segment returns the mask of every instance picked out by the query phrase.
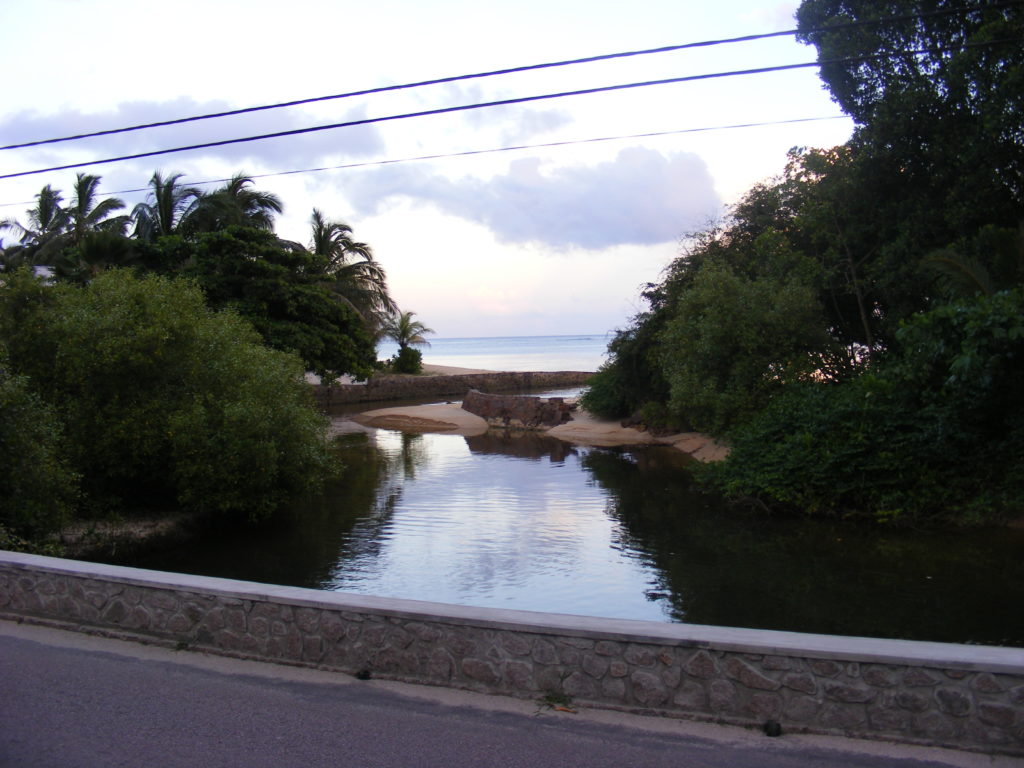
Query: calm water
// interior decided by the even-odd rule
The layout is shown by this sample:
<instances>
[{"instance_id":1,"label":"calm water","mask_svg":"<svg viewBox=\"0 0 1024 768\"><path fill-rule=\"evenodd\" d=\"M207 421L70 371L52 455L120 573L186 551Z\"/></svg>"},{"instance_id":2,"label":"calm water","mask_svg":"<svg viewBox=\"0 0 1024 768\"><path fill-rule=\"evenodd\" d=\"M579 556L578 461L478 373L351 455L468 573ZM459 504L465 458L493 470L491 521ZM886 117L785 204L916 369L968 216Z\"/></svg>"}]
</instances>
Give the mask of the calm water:
<instances>
[{"instance_id":1,"label":"calm water","mask_svg":"<svg viewBox=\"0 0 1024 768\"><path fill-rule=\"evenodd\" d=\"M1024 531L1001 530L962 533L882 532L836 523L775 519L731 509L695 491L681 454L668 448L631 452L576 448L539 434L514 437L492 433L476 438L379 432L344 436L338 446L348 468L344 480L297 521L240 536L232 531L134 562L139 566L298 586L453 603L589 615L816 632L1024 646Z\"/></svg>"},{"instance_id":2,"label":"calm water","mask_svg":"<svg viewBox=\"0 0 1024 768\"><path fill-rule=\"evenodd\" d=\"M610 335L606 334L586 335L465 338L428 338L431 346L422 348L425 361L431 364L502 371L596 371L605 358L606 350ZM378 359L388 359L398 350L394 342L382 342L378 347Z\"/></svg>"}]
</instances>

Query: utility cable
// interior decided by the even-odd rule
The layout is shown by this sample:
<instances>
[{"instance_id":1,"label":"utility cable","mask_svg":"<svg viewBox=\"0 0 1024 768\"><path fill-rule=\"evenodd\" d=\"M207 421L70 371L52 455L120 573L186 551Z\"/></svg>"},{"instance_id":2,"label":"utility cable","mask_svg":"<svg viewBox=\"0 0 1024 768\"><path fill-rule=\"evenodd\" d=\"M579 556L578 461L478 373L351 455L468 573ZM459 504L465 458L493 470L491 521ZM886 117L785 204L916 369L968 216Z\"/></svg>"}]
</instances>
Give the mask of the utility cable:
<instances>
[{"instance_id":1,"label":"utility cable","mask_svg":"<svg viewBox=\"0 0 1024 768\"><path fill-rule=\"evenodd\" d=\"M654 138L675 135L707 132L843 119L852 119L845 115L785 119L778 120L639 133L508 146L492 148L369 161L249 175L248 178L259 179L298 174L369 167L506 152L557 147L643 138ZM152 191L150 187L110 191L100 196L104 198L120 195ZM188 186L200 186L228 182L227 178L190 182ZM34 204L34 200L8 203L0 203L0 208Z\"/></svg>"},{"instance_id":2,"label":"utility cable","mask_svg":"<svg viewBox=\"0 0 1024 768\"><path fill-rule=\"evenodd\" d=\"M668 78L500 100L348 121L250 136L163 149L0 175L0 179L16 178L43 173L125 161L236 144L384 122L503 106L661 85L793 70L831 64L857 62L879 57L879 55L855 56L801 63ZM1011 42L1010 38L965 44L954 48L946 47L908 51L904 55L917 55Z\"/></svg>"},{"instance_id":3,"label":"utility cable","mask_svg":"<svg viewBox=\"0 0 1024 768\"><path fill-rule=\"evenodd\" d=\"M837 24L804 30L797 29L710 40L552 62L520 66L477 73L460 75L309 98L211 113L73 135L0 146L0 151L51 144L225 117L328 101L496 76L632 57L796 35L811 35L885 23L889 23L1024 5L1024 0L1007 0L1003 2L990 3L978 8L956 8Z\"/></svg>"}]
</instances>

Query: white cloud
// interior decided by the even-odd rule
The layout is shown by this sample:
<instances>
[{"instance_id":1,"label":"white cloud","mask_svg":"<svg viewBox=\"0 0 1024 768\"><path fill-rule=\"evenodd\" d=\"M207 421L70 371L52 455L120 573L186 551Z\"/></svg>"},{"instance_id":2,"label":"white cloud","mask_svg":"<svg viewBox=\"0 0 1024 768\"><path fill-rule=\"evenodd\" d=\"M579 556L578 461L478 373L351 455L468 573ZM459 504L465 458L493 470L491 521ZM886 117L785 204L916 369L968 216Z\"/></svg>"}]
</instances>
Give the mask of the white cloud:
<instances>
[{"instance_id":1,"label":"white cloud","mask_svg":"<svg viewBox=\"0 0 1024 768\"><path fill-rule=\"evenodd\" d=\"M536 157L512 161L506 173L487 180L468 178L451 180L432 173L423 166L388 167L353 175L346 191L359 213L377 213L390 198L406 198L435 206L446 213L487 226L499 241L509 243L540 243L550 247L596 249L625 244L653 244L673 241L718 214L722 205L704 161L690 153L676 153L666 156L652 149L633 147L621 150L614 160L587 166L564 166L545 171Z\"/></svg>"}]
</instances>

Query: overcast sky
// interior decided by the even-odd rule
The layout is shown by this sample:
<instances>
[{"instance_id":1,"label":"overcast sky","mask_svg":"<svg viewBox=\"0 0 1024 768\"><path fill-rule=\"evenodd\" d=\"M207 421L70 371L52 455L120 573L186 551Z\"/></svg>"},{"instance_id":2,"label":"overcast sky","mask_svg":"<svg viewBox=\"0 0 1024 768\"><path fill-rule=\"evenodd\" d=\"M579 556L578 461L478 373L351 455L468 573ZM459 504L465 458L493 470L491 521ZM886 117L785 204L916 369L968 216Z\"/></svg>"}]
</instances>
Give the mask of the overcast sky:
<instances>
[{"instance_id":1,"label":"overcast sky","mask_svg":"<svg viewBox=\"0 0 1024 768\"><path fill-rule=\"evenodd\" d=\"M840 115L821 85L815 68L657 86L371 124L80 169L102 176L106 193L144 187L153 171L184 172L191 183L228 177L239 170L251 175L364 163L362 167L259 178L259 187L282 196L287 208L276 229L283 238L305 241L312 207L350 224L385 266L395 299L445 337L603 333L623 325L639 307L638 292L678 254L682 237L715 221L748 187L781 171L791 146L833 146L849 138L849 119L685 133L382 165L377 161L594 138ZM157 4L112 0L8 0L0 4L4 88L0 103L0 145L204 113L559 60L790 29L798 2L662 0L517 0L513 2L418 0L247 2L188 0ZM0 152L0 170L7 173L209 141L453 106L657 79L813 61L816 52L787 37L479 79L16 151ZM75 170L0 180L0 203L29 202L45 183L69 191ZM23 217L26 204L0 208L0 218ZM144 195L118 194L130 207Z\"/></svg>"}]
</instances>

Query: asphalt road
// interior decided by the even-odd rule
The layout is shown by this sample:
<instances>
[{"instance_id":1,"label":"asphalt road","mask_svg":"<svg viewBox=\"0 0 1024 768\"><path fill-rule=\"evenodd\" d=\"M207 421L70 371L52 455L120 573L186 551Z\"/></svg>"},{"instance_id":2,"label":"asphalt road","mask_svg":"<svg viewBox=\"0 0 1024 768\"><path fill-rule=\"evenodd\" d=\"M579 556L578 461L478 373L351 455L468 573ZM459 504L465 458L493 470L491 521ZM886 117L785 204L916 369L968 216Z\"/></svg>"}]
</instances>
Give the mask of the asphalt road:
<instances>
[{"instance_id":1,"label":"asphalt road","mask_svg":"<svg viewBox=\"0 0 1024 768\"><path fill-rule=\"evenodd\" d=\"M0 766L7 768L210 768L221 766L252 768L391 767L500 768L647 768L763 768L979 766L1004 767L1024 765L1024 761L973 754L831 738L788 735L771 739L753 731L596 711L569 713L545 710L536 702L377 681L358 681L344 675L174 651L45 628L0 622Z\"/></svg>"}]
</instances>

